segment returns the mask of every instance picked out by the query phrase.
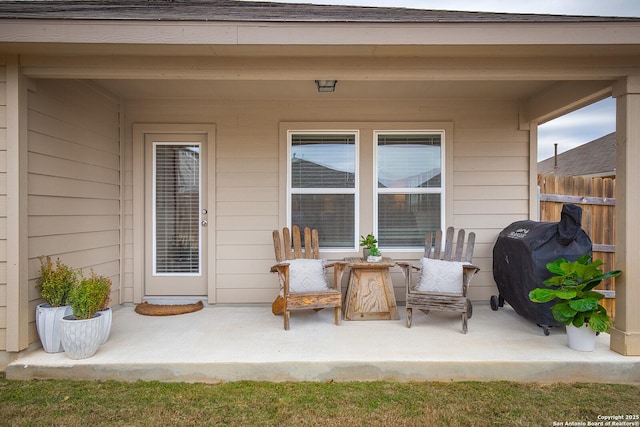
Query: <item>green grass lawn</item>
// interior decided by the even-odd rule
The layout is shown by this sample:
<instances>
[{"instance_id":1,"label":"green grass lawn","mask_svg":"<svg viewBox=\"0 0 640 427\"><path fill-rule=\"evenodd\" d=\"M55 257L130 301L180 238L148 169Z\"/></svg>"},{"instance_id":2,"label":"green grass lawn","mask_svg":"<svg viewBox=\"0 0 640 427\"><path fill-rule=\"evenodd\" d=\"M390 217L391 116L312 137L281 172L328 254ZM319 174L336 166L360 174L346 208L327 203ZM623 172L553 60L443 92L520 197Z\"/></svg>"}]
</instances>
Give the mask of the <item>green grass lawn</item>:
<instances>
[{"instance_id":1,"label":"green grass lawn","mask_svg":"<svg viewBox=\"0 0 640 427\"><path fill-rule=\"evenodd\" d=\"M0 425L61 425L65 426L88 425L173 425L286 426L309 425L339 426L549 426L600 421L598 416L627 415L633 417L640 414L640 386L599 384L562 384L544 385L532 383L498 382L430 382L396 383L392 382L300 383L238 382L211 385L203 384L144 382L131 383L46 380L9 381L0 373Z\"/></svg>"}]
</instances>

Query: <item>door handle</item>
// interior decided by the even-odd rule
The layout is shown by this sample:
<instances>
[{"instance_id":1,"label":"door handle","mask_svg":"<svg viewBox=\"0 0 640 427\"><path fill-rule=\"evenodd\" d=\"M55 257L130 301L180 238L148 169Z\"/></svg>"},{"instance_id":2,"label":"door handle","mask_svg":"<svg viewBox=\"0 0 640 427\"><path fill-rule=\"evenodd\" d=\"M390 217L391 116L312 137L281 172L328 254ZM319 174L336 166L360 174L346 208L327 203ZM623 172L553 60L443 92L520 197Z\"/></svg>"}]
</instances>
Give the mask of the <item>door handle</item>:
<instances>
[{"instance_id":1,"label":"door handle","mask_svg":"<svg viewBox=\"0 0 640 427\"><path fill-rule=\"evenodd\" d=\"M201 224L202 226L206 226L208 225L208 221L206 220L202 220Z\"/></svg>"}]
</instances>

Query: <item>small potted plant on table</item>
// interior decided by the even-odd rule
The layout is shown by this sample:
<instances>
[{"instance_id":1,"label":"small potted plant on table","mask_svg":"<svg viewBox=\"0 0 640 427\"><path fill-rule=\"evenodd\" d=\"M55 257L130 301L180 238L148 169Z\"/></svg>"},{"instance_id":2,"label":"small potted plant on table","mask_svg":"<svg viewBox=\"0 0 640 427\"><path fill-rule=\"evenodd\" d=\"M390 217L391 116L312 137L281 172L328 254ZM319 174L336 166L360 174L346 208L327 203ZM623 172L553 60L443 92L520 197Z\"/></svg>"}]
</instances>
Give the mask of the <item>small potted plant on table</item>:
<instances>
[{"instance_id":1,"label":"small potted plant on table","mask_svg":"<svg viewBox=\"0 0 640 427\"><path fill-rule=\"evenodd\" d=\"M604 263L600 260L592 261L591 255L580 256L577 261L573 262L560 258L551 263L547 264L547 269L555 275L544 281L545 288L535 288L529 294L530 301L541 303L556 301L551 309L553 317L567 327L568 344L570 348L581 351L592 351L595 347L595 338L597 333L608 332L611 326L611 321L605 308L598 302L605 297L602 293L592 290L605 279L616 277L621 274L620 269L603 273L599 267Z\"/></svg>"},{"instance_id":2,"label":"small potted plant on table","mask_svg":"<svg viewBox=\"0 0 640 427\"><path fill-rule=\"evenodd\" d=\"M65 316L71 314L71 307L66 304L69 292L78 282L77 272L73 270L58 259L54 264L49 256L40 256L40 275L36 285L46 303L36 305L36 326L39 337L45 352L54 353L63 351L60 335L60 321Z\"/></svg>"},{"instance_id":3,"label":"small potted plant on table","mask_svg":"<svg viewBox=\"0 0 640 427\"><path fill-rule=\"evenodd\" d=\"M379 249L376 245L373 245L370 249L368 255L366 259L367 262L380 262L382 259L382 255Z\"/></svg>"},{"instance_id":4,"label":"small potted plant on table","mask_svg":"<svg viewBox=\"0 0 640 427\"><path fill-rule=\"evenodd\" d=\"M364 260L367 260L371 250L374 247L376 247L377 241L374 235L370 233L366 237L361 235L360 240L360 246L363 247L363 256Z\"/></svg>"},{"instance_id":5,"label":"small potted plant on table","mask_svg":"<svg viewBox=\"0 0 640 427\"><path fill-rule=\"evenodd\" d=\"M83 359L93 356L101 343L103 336L103 321L97 312L102 308L110 293L110 280L102 276L99 276L92 272L90 277L85 277L69 292L69 300L72 310L72 314L64 317L61 321L62 329L61 338L63 347L67 356L73 359Z\"/></svg>"}]
</instances>

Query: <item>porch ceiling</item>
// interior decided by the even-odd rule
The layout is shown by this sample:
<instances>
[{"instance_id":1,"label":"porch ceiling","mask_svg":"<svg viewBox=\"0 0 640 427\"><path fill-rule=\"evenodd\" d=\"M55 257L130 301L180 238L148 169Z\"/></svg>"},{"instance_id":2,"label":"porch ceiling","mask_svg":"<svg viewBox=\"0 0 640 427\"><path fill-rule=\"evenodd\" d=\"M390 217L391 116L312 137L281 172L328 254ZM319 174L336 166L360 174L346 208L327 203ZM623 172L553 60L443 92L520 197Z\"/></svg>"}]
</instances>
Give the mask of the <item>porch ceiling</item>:
<instances>
[{"instance_id":1,"label":"porch ceiling","mask_svg":"<svg viewBox=\"0 0 640 427\"><path fill-rule=\"evenodd\" d=\"M339 80L335 93L325 94L318 93L313 80L293 81L249 81L227 80L119 80L108 79L92 81L112 94L126 100L161 99L192 99L196 100L215 99L305 99L314 98L327 100L366 99L497 99L526 100L544 91L553 85L554 81L361 81ZM331 78L331 72L319 72L318 79Z\"/></svg>"}]
</instances>

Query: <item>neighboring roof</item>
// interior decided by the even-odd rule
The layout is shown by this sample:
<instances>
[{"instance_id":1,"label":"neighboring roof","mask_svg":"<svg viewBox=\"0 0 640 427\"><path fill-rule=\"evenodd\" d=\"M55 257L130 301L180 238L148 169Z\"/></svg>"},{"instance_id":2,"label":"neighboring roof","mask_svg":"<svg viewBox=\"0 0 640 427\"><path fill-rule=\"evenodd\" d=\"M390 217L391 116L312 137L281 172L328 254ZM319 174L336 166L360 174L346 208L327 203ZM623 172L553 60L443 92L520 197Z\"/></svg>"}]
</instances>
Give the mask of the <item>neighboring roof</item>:
<instances>
[{"instance_id":1,"label":"neighboring roof","mask_svg":"<svg viewBox=\"0 0 640 427\"><path fill-rule=\"evenodd\" d=\"M613 22L638 22L640 18L550 15L444 11L416 9L303 4L293 4L228 0L69 0L65 1L47 0L21 0L19 1L0 1L0 19L12 18L21 19L120 20L187 21L250 21L285 22L355 22L452 23L508 23L523 22L532 23Z\"/></svg>"},{"instance_id":2,"label":"neighboring roof","mask_svg":"<svg viewBox=\"0 0 640 427\"><path fill-rule=\"evenodd\" d=\"M558 167L554 168L555 158L551 157L538 163L538 174L552 174L560 176L604 176L615 175L616 165L616 136L615 132L562 153L557 156Z\"/></svg>"}]
</instances>

